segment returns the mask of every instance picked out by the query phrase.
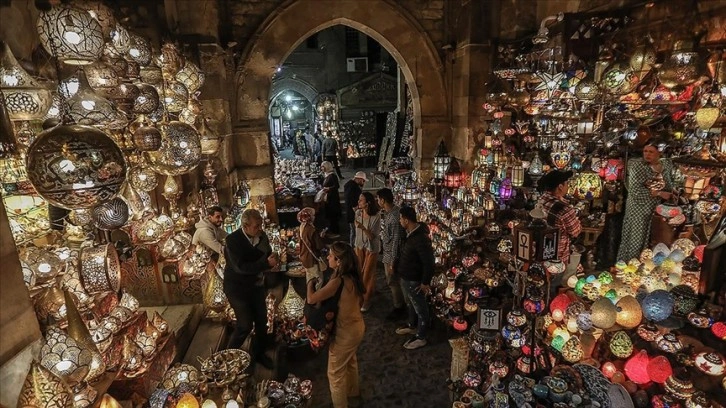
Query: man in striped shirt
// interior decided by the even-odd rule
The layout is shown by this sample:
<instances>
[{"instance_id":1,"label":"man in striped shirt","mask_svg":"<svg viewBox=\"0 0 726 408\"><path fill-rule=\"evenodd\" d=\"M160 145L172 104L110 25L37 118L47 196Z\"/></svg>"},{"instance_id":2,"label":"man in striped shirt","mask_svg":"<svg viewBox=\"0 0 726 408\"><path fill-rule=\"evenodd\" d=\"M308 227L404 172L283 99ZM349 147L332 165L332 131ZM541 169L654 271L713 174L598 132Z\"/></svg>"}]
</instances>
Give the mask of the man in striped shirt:
<instances>
[{"instance_id":1,"label":"man in striped shirt","mask_svg":"<svg viewBox=\"0 0 726 408\"><path fill-rule=\"evenodd\" d=\"M573 171L568 171L552 170L540 179L538 184L539 190L544 192L540 199L543 209L547 215L547 223L559 229L558 257L565 265L569 264L571 239L576 238L582 232L582 227L576 209L563 198L568 191L568 181L573 175Z\"/></svg>"}]
</instances>

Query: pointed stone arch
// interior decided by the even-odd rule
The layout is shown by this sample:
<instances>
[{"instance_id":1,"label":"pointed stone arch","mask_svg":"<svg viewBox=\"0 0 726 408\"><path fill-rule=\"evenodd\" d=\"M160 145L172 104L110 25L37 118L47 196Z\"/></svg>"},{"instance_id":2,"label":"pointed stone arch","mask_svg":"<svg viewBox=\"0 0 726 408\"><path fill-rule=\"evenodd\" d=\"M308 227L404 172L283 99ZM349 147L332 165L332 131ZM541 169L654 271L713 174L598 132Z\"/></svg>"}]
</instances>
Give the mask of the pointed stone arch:
<instances>
[{"instance_id":1,"label":"pointed stone arch","mask_svg":"<svg viewBox=\"0 0 726 408\"><path fill-rule=\"evenodd\" d=\"M281 93L287 90L295 91L305 97L311 104L315 102L318 95L318 90L308 82L297 78L281 78L280 80L276 80L272 82L269 98L269 102L271 102Z\"/></svg>"},{"instance_id":2,"label":"pointed stone arch","mask_svg":"<svg viewBox=\"0 0 726 408\"><path fill-rule=\"evenodd\" d=\"M258 147L257 153L247 151L235 155L235 169L245 178L259 176L265 172L258 169L264 165L271 169L267 131L267 115L273 74L295 48L311 35L334 25L344 25L359 30L379 42L396 60L411 92L413 101L416 156L415 160L417 168L429 168L438 143L442 138L449 141L451 130L442 63L437 51L424 29L408 12L391 0L290 0L279 7L263 22L245 49L235 78L236 94L232 111L235 134L232 144L248 144L251 137ZM269 194L259 190L260 195Z\"/></svg>"}]
</instances>

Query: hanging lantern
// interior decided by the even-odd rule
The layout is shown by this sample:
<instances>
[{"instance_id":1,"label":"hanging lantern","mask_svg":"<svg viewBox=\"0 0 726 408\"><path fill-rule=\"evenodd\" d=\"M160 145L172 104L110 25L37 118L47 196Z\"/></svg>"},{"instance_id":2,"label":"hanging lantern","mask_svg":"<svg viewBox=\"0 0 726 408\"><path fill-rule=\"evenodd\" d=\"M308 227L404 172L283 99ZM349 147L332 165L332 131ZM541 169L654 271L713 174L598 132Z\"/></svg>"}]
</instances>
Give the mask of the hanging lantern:
<instances>
[{"instance_id":1,"label":"hanging lantern","mask_svg":"<svg viewBox=\"0 0 726 408\"><path fill-rule=\"evenodd\" d=\"M74 406L73 401L74 394L67 384L58 376L35 361L31 361L30 369L21 388L18 402L18 406L25 407L48 408L70 408Z\"/></svg>"},{"instance_id":2,"label":"hanging lantern","mask_svg":"<svg viewBox=\"0 0 726 408\"><path fill-rule=\"evenodd\" d=\"M178 121L160 123L159 127L162 135L162 146L158 151L152 152L145 152L145 156L150 166L159 173L166 175L177 176L188 172L197 167L201 158L201 145L198 132L193 127Z\"/></svg>"},{"instance_id":3,"label":"hanging lantern","mask_svg":"<svg viewBox=\"0 0 726 408\"><path fill-rule=\"evenodd\" d=\"M434 173L434 178L438 180L443 181L447 170L451 161L451 157L448 153L443 141L441 141L438 147L436 155L434 157L434 165L433 169Z\"/></svg>"},{"instance_id":4,"label":"hanging lantern","mask_svg":"<svg viewBox=\"0 0 726 408\"><path fill-rule=\"evenodd\" d=\"M145 67L151 63L152 57L152 53L150 44L145 38L133 33L128 33L129 40L128 41L129 45L127 55L130 59L141 67Z\"/></svg>"},{"instance_id":5,"label":"hanging lantern","mask_svg":"<svg viewBox=\"0 0 726 408\"><path fill-rule=\"evenodd\" d=\"M690 85L698 80L702 71L700 55L694 49L694 41L688 40L679 40L674 43L674 48L671 55L658 70L658 78L663 85L670 89L680 86Z\"/></svg>"},{"instance_id":6,"label":"hanging lantern","mask_svg":"<svg viewBox=\"0 0 726 408\"><path fill-rule=\"evenodd\" d=\"M579 199L593 199L600 198L602 194L602 183L598 174L593 172L581 172L569 182L569 189L568 193Z\"/></svg>"},{"instance_id":7,"label":"hanging lantern","mask_svg":"<svg viewBox=\"0 0 726 408\"><path fill-rule=\"evenodd\" d=\"M445 173L444 178L444 186L451 188L457 188L461 186L462 182L463 174L457 159L451 157L449 166Z\"/></svg>"},{"instance_id":8,"label":"hanging lantern","mask_svg":"<svg viewBox=\"0 0 726 408\"><path fill-rule=\"evenodd\" d=\"M187 60L185 63L183 68L177 72L175 76L176 80L183 84L191 95L195 94L201 87L204 84L205 76L204 72L199 69L195 64Z\"/></svg>"},{"instance_id":9,"label":"hanging lantern","mask_svg":"<svg viewBox=\"0 0 726 408\"><path fill-rule=\"evenodd\" d=\"M12 53L7 43L0 42L0 85L0 90L4 99L3 103L8 115L11 120L32 120L41 119L48 111L53 100L50 88L31 77L19 64Z\"/></svg>"},{"instance_id":10,"label":"hanging lantern","mask_svg":"<svg viewBox=\"0 0 726 408\"><path fill-rule=\"evenodd\" d=\"M512 186L517 187L521 187L524 183L524 168L520 162L519 164L515 164L512 168L511 177L511 182Z\"/></svg>"},{"instance_id":11,"label":"hanging lantern","mask_svg":"<svg viewBox=\"0 0 726 408\"><path fill-rule=\"evenodd\" d=\"M545 221L545 214L542 208L541 204L537 204L534 210L530 211L533 220L526 226L521 224L514 228L515 242L515 251L517 258L526 262L541 262L555 259L557 255L559 231L555 228L551 228Z\"/></svg>"},{"instance_id":12,"label":"hanging lantern","mask_svg":"<svg viewBox=\"0 0 726 408\"><path fill-rule=\"evenodd\" d=\"M72 65L84 65L89 64L99 59L103 50L104 43L102 26L85 10L64 6L56 6L47 11L42 11L36 25L41 43L48 52L64 63Z\"/></svg>"},{"instance_id":13,"label":"hanging lantern","mask_svg":"<svg viewBox=\"0 0 726 408\"><path fill-rule=\"evenodd\" d=\"M28 178L40 195L51 204L66 209L91 208L114 197L119 191L126 176L126 164L123 154L116 144L104 133L94 127L78 125L60 125L41 132L28 148L27 157Z\"/></svg>"},{"instance_id":14,"label":"hanging lantern","mask_svg":"<svg viewBox=\"0 0 726 408\"><path fill-rule=\"evenodd\" d=\"M156 89L159 93L161 102L169 113L180 113L188 104L189 93L182 83L175 80L171 80L164 83L163 89Z\"/></svg>"},{"instance_id":15,"label":"hanging lantern","mask_svg":"<svg viewBox=\"0 0 726 408\"><path fill-rule=\"evenodd\" d=\"M201 153L205 155L215 155L218 151L220 147L220 138L217 133L210 128L208 124L208 118L201 117L197 119L198 126L197 127L200 137Z\"/></svg>"},{"instance_id":16,"label":"hanging lantern","mask_svg":"<svg viewBox=\"0 0 726 408\"><path fill-rule=\"evenodd\" d=\"M499 197L503 200L507 200L511 198L513 193L512 182L509 178L505 178L501 183L499 189Z\"/></svg>"}]
</instances>

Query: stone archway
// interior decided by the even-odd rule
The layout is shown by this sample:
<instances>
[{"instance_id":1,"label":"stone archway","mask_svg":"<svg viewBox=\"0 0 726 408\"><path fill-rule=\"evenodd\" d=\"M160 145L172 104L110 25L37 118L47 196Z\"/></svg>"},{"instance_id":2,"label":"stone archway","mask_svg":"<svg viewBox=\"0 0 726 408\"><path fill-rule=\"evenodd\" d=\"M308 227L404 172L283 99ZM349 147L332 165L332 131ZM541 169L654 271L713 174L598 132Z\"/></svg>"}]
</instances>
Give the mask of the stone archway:
<instances>
[{"instance_id":1,"label":"stone archway","mask_svg":"<svg viewBox=\"0 0 726 408\"><path fill-rule=\"evenodd\" d=\"M260 27L247 45L235 78L236 93L233 110L234 139L230 141L234 152L236 177L249 179L253 195L272 195L272 183L257 179L272 173L267 132L267 114L273 74L295 48L312 34L335 25L344 25L357 29L379 42L396 60L410 89L413 100L416 155L414 164L418 168L429 168L438 143L442 138L449 141L451 130L442 63L433 44L424 30L404 9L388 0L290 0L274 11ZM250 146L254 142L256 149L233 147L237 145Z\"/></svg>"},{"instance_id":2,"label":"stone archway","mask_svg":"<svg viewBox=\"0 0 726 408\"><path fill-rule=\"evenodd\" d=\"M282 79L274 81L272 83L268 101L271 102L281 93L286 90L292 90L304 96L311 104L314 103L318 95L318 90L306 81L292 78L282 78Z\"/></svg>"}]
</instances>

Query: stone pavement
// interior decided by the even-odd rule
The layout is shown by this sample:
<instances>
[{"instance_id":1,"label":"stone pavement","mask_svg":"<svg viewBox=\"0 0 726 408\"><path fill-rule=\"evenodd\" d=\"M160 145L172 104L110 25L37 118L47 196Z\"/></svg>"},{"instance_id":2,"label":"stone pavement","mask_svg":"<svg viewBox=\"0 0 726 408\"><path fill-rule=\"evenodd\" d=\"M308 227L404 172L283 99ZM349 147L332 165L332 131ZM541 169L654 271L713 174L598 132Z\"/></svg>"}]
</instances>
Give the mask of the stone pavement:
<instances>
[{"instance_id":1,"label":"stone pavement","mask_svg":"<svg viewBox=\"0 0 726 408\"><path fill-rule=\"evenodd\" d=\"M376 287L377 291L370 310L364 314L366 329L364 339L358 351L360 382L363 407L370 408L414 408L443 408L451 406L446 382L449 376L451 353L446 331L443 325L435 321L426 346L417 350L406 350L401 346L409 337L397 335L394 331L404 322L391 322L384 319L392 306L392 301L383 276L383 269L379 268ZM292 355L288 360L289 371L303 379L311 379L313 383L313 395L311 407L325 407L331 403L327 377L327 349L313 358L303 361L293 361Z\"/></svg>"}]
</instances>

